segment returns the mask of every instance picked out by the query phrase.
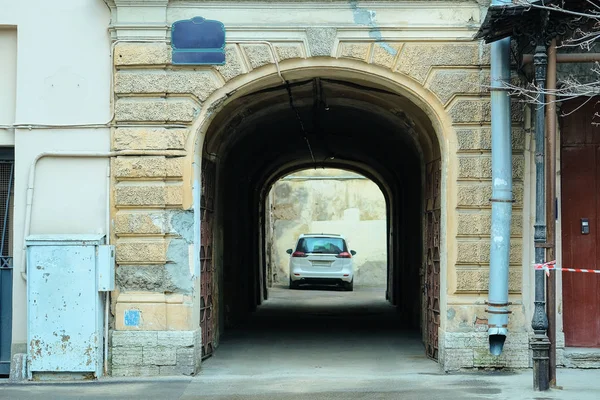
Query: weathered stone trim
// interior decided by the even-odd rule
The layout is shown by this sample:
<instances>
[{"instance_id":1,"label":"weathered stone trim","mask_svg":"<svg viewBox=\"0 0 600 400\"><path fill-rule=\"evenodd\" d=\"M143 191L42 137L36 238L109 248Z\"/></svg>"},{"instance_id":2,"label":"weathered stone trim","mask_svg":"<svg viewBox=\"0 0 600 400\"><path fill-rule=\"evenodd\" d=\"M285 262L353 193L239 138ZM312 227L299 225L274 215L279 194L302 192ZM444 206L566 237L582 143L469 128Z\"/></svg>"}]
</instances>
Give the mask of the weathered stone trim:
<instances>
[{"instance_id":1,"label":"weathered stone trim","mask_svg":"<svg viewBox=\"0 0 600 400\"><path fill-rule=\"evenodd\" d=\"M187 330L179 331L123 331L115 330L111 331L112 350L111 371L113 376L127 377L138 376L173 375L193 375L199 371L201 360L201 341L200 329L192 331Z\"/></svg>"},{"instance_id":2,"label":"weathered stone trim","mask_svg":"<svg viewBox=\"0 0 600 400\"><path fill-rule=\"evenodd\" d=\"M184 150L186 141L189 134L189 130L180 128L146 127L120 127L113 130L113 150Z\"/></svg>"},{"instance_id":3,"label":"weathered stone trim","mask_svg":"<svg viewBox=\"0 0 600 400\"><path fill-rule=\"evenodd\" d=\"M523 332L512 332L508 335L502 355L498 356L492 356L489 352L487 331L483 332L442 332L440 339L440 346L444 348L443 352L440 355L440 360L443 370L447 372L481 367L492 368L526 368L530 367L529 333Z\"/></svg>"},{"instance_id":4,"label":"weathered stone trim","mask_svg":"<svg viewBox=\"0 0 600 400\"><path fill-rule=\"evenodd\" d=\"M169 44L165 42L157 42L155 43L141 43L125 42L117 43L114 50L114 65L119 66L157 65L162 65L171 64L171 48Z\"/></svg>"},{"instance_id":5,"label":"weathered stone trim","mask_svg":"<svg viewBox=\"0 0 600 400\"><path fill-rule=\"evenodd\" d=\"M151 208L173 206L181 206L183 201L183 188L180 182L174 182L171 184L164 182L143 181L143 182L133 181L135 182L121 182L116 185L115 190L115 206L118 208L124 208L131 207L136 208L149 207Z\"/></svg>"}]
</instances>

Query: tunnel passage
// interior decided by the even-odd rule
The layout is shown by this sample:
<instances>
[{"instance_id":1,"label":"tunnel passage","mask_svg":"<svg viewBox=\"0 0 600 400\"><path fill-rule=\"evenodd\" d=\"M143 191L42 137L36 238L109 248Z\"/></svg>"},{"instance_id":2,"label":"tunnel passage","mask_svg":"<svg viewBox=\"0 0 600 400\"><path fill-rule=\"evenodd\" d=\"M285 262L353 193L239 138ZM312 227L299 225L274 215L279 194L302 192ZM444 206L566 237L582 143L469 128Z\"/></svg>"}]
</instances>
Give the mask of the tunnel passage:
<instances>
[{"instance_id":1,"label":"tunnel passage","mask_svg":"<svg viewBox=\"0 0 600 400\"><path fill-rule=\"evenodd\" d=\"M309 168L338 168L356 172L369 178L380 187L386 200L388 265L386 299L397 308L397 315L405 326L422 330L424 339L431 342L436 316L427 311L440 307L422 295L427 291L439 300L439 286L429 284L428 275L439 273L439 256L429 254L432 238L436 236L439 244L439 193L431 193L439 188L440 150L431 123L423 111L407 99L383 87L360 81L344 81L323 75L317 78L310 77L262 89L233 100L216 115L206 134L202 156L203 204L212 214L209 221L203 221L202 258L210 258L212 277L203 263L202 293L204 314L201 319L211 326L203 328L203 345L206 355L218 344L219 336L224 330L241 322L268 297L265 252L265 199L272 185L280 178L292 172ZM432 268L426 267L429 261L435 264ZM206 313L210 307L211 323ZM431 357L436 358L438 353L431 351Z\"/></svg>"}]
</instances>

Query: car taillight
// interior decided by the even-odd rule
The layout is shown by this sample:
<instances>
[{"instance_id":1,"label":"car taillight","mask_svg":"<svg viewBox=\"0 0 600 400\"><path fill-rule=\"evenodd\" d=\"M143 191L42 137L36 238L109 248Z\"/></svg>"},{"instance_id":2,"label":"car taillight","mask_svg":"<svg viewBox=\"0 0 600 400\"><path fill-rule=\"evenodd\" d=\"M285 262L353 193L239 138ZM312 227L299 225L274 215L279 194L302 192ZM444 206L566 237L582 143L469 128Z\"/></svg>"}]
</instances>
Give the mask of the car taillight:
<instances>
[{"instance_id":1,"label":"car taillight","mask_svg":"<svg viewBox=\"0 0 600 400\"><path fill-rule=\"evenodd\" d=\"M352 258L352 255L348 252L342 252L340 253L335 257L340 258Z\"/></svg>"},{"instance_id":2,"label":"car taillight","mask_svg":"<svg viewBox=\"0 0 600 400\"><path fill-rule=\"evenodd\" d=\"M307 255L303 252L299 251L295 251L292 255L292 257L307 257Z\"/></svg>"}]
</instances>

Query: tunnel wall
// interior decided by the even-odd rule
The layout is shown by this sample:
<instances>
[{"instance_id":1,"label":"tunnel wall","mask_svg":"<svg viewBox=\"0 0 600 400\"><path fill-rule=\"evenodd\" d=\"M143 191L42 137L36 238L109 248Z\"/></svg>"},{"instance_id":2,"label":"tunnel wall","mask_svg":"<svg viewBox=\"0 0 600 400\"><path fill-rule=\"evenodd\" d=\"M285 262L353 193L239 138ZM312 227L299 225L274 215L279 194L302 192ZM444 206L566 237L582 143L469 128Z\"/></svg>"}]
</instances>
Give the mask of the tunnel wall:
<instances>
[{"instance_id":1,"label":"tunnel wall","mask_svg":"<svg viewBox=\"0 0 600 400\"><path fill-rule=\"evenodd\" d=\"M112 129L112 151L168 151L167 156L119 156L112 159L113 239L117 247L117 289L112 295L113 337L111 352L113 375L148 375L196 372L199 367L199 292L198 237L192 232L199 219L199 199L193 197L193 186L198 186L197 165L206 130L215 114L233 95L278 82L275 59L284 73L314 75L315 70L333 70L375 81L415 99L433 121L442 157L442 243L439 348L439 361L444 369L503 366L528 367L528 323L522 299L523 263L527 264L527 251L521 240L528 214L523 211L524 186L528 183L523 153L525 140L520 106L514 105L514 144L515 210L513 214L510 284L512 310L509 339L502 357L491 357L487 351L485 304L488 274L491 177L489 93L485 90L489 77L489 46L470 40L479 23L481 9L475 1L458 6L451 1L436 3L442 19L432 19L431 9L411 9L414 24L427 23L430 28L420 26L409 35L393 29L383 28L386 42L374 43L372 25L353 21L368 10L355 7L346 11L349 25L327 9L322 11L320 27L301 26L285 32L267 27L256 37L257 27L243 28L233 6L219 15L220 9L182 6L170 8L156 4L150 10L138 5L145 22L132 31L126 23L137 19L131 7L113 7L113 34L116 39L114 51L114 111L119 127ZM227 64L214 67L173 66L166 32L154 26L198 15L223 19L235 28L226 49ZM406 19L407 8L387 6L382 18L388 26ZM273 44L274 54L266 44L245 44L240 41L257 37ZM143 316L134 326L125 317L131 309ZM155 124L154 128L134 126L138 123ZM126 42L134 39L149 41L144 43Z\"/></svg>"}]
</instances>

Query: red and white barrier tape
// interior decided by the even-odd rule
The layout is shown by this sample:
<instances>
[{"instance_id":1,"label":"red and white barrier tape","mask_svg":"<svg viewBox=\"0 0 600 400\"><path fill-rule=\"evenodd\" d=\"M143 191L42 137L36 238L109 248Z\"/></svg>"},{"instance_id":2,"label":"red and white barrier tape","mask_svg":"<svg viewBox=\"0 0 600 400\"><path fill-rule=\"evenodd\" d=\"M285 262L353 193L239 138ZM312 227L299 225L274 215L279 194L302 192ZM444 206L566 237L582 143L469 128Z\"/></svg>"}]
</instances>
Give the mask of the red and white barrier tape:
<instances>
[{"instance_id":1,"label":"red and white barrier tape","mask_svg":"<svg viewBox=\"0 0 600 400\"><path fill-rule=\"evenodd\" d=\"M544 270L549 277L549 270L563 271L574 272L593 273L600 274L600 270L588 269L561 268L556 266L556 260L545 263L541 264L534 264L534 268L537 270Z\"/></svg>"}]
</instances>

